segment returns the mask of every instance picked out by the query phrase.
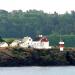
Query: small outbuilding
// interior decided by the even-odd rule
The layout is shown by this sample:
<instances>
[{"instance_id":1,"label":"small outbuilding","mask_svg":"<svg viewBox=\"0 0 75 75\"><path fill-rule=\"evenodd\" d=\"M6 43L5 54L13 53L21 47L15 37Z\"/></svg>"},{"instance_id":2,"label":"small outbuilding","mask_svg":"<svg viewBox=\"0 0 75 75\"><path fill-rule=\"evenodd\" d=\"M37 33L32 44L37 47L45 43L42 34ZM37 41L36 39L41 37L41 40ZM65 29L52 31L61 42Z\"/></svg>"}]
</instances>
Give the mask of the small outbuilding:
<instances>
[{"instance_id":1,"label":"small outbuilding","mask_svg":"<svg viewBox=\"0 0 75 75\"><path fill-rule=\"evenodd\" d=\"M21 40L14 40L10 45L10 47L16 47L20 44L18 43L21 43Z\"/></svg>"},{"instance_id":2,"label":"small outbuilding","mask_svg":"<svg viewBox=\"0 0 75 75\"><path fill-rule=\"evenodd\" d=\"M5 42L0 42L0 47L8 47L8 44Z\"/></svg>"}]
</instances>

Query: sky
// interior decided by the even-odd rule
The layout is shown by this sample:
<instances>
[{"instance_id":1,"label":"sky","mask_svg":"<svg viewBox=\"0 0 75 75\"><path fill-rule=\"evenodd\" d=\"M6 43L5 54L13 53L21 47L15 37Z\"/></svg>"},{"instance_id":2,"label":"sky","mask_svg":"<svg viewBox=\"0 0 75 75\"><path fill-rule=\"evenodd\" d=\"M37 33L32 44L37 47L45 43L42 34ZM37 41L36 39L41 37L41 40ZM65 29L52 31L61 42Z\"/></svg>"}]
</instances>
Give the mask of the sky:
<instances>
[{"instance_id":1,"label":"sky","mask_svg":"<svg viewBox=\"0 0 75 75\"><path fill-rule=\"evenodd\" d=\"M75 10L75 0L0 0L0 9L9 11L16 10L21 10L25 11L30 9L34 10L33 9L39 10L43 10L43 11L48 13L52 13L56 11L57 13L62 14L68 11L69 12L73 10Z\"/></svg>"}]
</instances>

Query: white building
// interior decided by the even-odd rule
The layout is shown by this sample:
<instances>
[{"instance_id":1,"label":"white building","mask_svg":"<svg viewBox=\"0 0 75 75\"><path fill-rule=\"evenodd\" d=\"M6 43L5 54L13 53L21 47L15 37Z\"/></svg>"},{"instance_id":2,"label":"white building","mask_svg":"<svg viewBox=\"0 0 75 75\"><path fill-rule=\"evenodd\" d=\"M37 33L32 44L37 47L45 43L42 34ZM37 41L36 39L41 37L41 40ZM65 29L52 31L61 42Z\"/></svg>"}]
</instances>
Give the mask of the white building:
<instances>
[{"instance_id":1,"label":"white building","mask_svg":"<svg viewBox=\"0 0 75 75\"><path fill-rule=\"evenodd\" d=\"M46 36L39 35L33 42L33 39L30 37L25 37L20 41L21 40L16 40L11 43L10 46L13 47L19 46L20 47L25 48L32 47L30 48L43 49L51 49L51 46L49 46L49 42Z\"/></svg>"},{"instance_id":2,"label":"white building","mask_svg":"<svg viewBox=\"0 0 75 75\"><path fill-rule=\"evenodd\" d=\"M22 40L14 40L10 45L10 47L17 47L21 41Z\"/></svg>"},{"instance_id":3,"label":"white building","mask_svg":"<svg viewBox=\"0 0 75 75\"><path fill-rule=\"evenodd\" d=\"M30 46L31 46L32 42L32 38L30 37L24 37L19 45L20 47L27 48Z\"/></svg>"},{"instance_id":4,"label":"white building","mask_svg":"<svg viewBox=\"0 0 75 75\"><path fill-rule=\"evenodd\" d=\"M47 37L45 36L40 35L33 41L32 42L31 46L32 48L41 49L51 49L51 46L49 46L49 42Z\"/></svg>"},{"instance_id":5,"label":"white building","mask_svg":"<svg viewBox=\"0 0 75 75\"><path fill-rule=\"evenodd\" d=\"M8 47L8 44L5 42L0 42L0 47L4 48L2 47Z\"/></svg>"}]
</instances>

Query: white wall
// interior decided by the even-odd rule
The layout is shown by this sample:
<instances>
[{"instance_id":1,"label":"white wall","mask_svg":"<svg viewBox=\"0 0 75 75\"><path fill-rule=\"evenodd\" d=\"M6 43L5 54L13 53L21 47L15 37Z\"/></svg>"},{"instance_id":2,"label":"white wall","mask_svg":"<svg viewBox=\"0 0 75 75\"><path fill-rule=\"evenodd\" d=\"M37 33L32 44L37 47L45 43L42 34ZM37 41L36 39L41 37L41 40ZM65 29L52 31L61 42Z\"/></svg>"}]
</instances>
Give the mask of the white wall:
<instances>
[{"instance_id":1,"label":"white wall","mask_svg":"<svg viewBox=\"0 0 75 75\"><path fill-rule=\"evenodd\" d=\"M2 43L1 42L0 47L8 47L8 45L5 41L4 43Z\"/></svg>"}]
</instances>

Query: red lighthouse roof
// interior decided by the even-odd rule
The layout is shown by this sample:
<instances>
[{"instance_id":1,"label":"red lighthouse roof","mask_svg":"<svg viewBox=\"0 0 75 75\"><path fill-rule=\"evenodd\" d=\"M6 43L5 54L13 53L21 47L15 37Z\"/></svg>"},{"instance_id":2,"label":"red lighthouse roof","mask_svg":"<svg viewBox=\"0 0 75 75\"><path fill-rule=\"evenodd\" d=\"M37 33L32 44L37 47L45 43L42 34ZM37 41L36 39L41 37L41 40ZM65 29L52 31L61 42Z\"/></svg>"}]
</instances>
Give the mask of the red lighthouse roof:
<instances>
[{"instance_id":1,"label":"red lighthouse roof","mask_svg":"<svg viewBox=\"0 0 75 75\"><path fill-rule=\"evenodd\" d=\"M48 42L48 38L46 37L42 37L41 40L41 42Z\"/></svg>"},{"instance_id":2,"label":"red lighthouse roof","mask_svg":"<svg viewBox=\"0 0 75 75\"><path fill-rule=\"evenodd\" d=\"M35 41L47 42L48 42L48 38L45 36L40 35L40 36L37 37L36 36Z\"/></svg>"}]
</instances>

